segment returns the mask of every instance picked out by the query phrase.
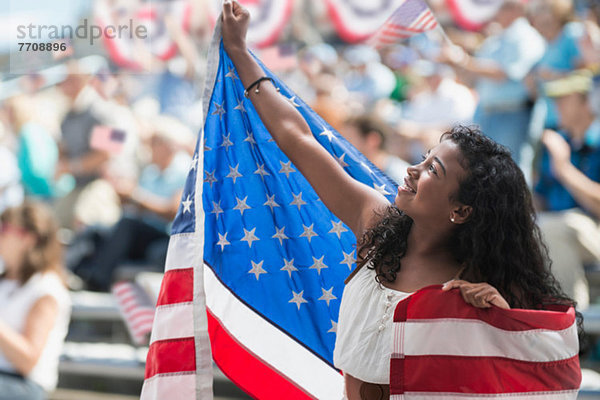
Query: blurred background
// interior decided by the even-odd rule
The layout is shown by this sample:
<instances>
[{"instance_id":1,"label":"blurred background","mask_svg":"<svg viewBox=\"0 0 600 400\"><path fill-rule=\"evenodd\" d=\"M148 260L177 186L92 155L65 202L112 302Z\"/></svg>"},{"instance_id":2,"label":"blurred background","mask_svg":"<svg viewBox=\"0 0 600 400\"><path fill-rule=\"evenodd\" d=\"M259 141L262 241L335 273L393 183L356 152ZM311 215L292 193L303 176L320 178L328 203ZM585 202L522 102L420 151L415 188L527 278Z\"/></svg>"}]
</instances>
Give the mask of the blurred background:
<instances>
[{"instance_id":1,"label":"blurred background","mask_svg":"<svg viewBox=\"0 0 600 400\"><path fill-rule=\"evenodd\" d=\"M57 382L38 382L52 399L137 399L142 385L150 328L168 242L170 223L176 213L203 118L201 102L208 49L222 0L143 1L139 0L4 0L0 5L0 212L4 215L0 232L0 254L7 278L25 266L28 233L38 234L26 218L11 217L11 209L27 214L27 208L46 210L55 222L50 232L62 246L59 271L69 297L58 301L58 315L67 316L67 329L45 345L52 346L59 361L45 365L46 373L57 376ZM422 154L437 143L441 134L455 124L477 124L491 137L510 148L531 186L556 277L584 314L588 340L582 359L584 382L580 398L600 398L600 348L595 340L600 333L600 0L505 0L477 1L431 0L427 2L442 28L377 49L364 42L396 8L400 1L304 0L245 0L253 18L249 37L254 53L319 114L392 179L401 183L408 165L420 162ZM214 384L217 398L245 398L218 370ZM14 288L0 285L0 301L6 306ZM57 318L39 324L40 331L55 333ZM24 255L19 259L10 255L17 247ZM30 370L13 365L18 372Z\"/></svg>"}]
</instances>

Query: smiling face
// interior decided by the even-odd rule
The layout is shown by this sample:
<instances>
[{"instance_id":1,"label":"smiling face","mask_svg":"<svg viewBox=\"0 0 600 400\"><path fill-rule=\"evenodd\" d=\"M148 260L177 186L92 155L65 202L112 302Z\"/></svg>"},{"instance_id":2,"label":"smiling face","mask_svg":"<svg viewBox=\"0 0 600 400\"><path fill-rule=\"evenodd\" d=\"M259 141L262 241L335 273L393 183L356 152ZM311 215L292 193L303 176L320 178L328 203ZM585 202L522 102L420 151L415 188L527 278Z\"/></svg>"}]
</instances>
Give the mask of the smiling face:
<instances>
[{"instance_id":1,"label":"smiling face","mask_svg":"<svg viewBox=\"0 0 600 400\"><path fill-rule=\"evenodd\" d=\"M460 182L466 172L460 163L460 151L458 145L449 140L444 140L433 148L424 156L424 160L419 164L407 168L408 175L405 179L404 185L400 186L395 201L396 206L412 218L415 222L434 226L442 222L450 222L450 218L454 217L460 220L460 215L456 215L456 210L462 206L457 200L452 200L458 192Z\"/></svg>"}]
</instances>

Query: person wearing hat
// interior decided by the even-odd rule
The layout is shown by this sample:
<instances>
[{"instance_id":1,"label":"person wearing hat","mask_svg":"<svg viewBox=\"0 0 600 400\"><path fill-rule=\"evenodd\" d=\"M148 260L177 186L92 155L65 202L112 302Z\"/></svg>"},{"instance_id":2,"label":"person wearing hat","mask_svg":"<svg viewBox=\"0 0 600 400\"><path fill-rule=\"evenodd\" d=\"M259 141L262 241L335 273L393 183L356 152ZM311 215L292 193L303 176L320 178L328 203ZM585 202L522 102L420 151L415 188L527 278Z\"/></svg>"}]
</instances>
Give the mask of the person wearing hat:
<instances>
[{"instance_id":1,"label":"person wearing hat","mask_svg":"<svg viewBox=\"0 0 600 400\"><path fill-rule=\"evenodd\" d=\"M540 211L539 224L548 247L554 274L567 294L577 301L581 310L589 305L589 293L583 265L600 262L600 225L600 119L592 111L588 95L592 87L592 80L590 75L584 72L576 72L566 77L548 82L544 88L547 96L555 99L559 116L560 132L546 130L542 137L543 148L538 167L539 174L534 188Z\"/></svg>"}]
</instances>

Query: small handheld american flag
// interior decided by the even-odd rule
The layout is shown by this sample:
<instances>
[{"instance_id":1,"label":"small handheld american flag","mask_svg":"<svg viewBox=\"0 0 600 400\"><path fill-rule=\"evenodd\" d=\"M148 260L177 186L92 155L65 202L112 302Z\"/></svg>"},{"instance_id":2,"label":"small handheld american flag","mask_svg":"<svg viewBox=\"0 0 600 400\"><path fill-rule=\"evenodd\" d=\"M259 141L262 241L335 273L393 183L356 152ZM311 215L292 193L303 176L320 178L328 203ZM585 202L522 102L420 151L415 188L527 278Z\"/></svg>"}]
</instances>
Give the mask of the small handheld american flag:
<instances>
[{"instance_id":1,"label":"small handheld american flag","mask_svg":"<svg viewBox=\"0 0 600 400\"><path fill-rule=\"evenodd\" d=\"M93 129L90 141L90 146L92 149L105 151L112 154L118 154L122 151L126 138L126 131L105 126L97 126Z\"/></svg>"},{"instance_id":2,"label":"small handheld american flag","mask_svg":"<svg viewBox=\"0 0 600 400\"><path fill-rule=\"evenodd\" d=\"M377 48L379 48L396 43L401 39L410 37L436 28L438 24L431 10L423 0L405 0L394 12L377 32L369 38L368 42Z\"/></svg>"}]
</instances>

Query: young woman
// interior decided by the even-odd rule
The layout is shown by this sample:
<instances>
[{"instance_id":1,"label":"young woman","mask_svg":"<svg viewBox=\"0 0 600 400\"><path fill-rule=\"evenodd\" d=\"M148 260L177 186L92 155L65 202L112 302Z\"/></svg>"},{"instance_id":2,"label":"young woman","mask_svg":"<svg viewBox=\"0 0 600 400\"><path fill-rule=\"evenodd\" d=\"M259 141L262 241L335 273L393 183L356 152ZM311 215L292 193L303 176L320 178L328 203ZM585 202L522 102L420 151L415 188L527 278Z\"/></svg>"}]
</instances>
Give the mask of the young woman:
<instances>
[{"instance_id":1,"label":"young woman","mask_svg":"<svg viewBox=\"0 0 600 400\"><path fill-rule=\"evenodd\" d=\"M349 227L358 239L359 263L344 291L339 315L334 364L344 372L347 398L385 398L388 392L392 314L397 303L411 293L429 285L446 283L445 290L459 288L466 302L478 307L510 307L539 308L549 303L573 304L562 293L549 271L546 252L541 243L529 192L522 173L508 151L472 128L458 127L443 135L439 144L427 153L420 164L408 168L408 174L392 205L381 193L351 178L316 140L300 114L269 84L263 82L258 93L252 89L249 95L263 122L280 147L311 184L327 207ZM223 43L246 88L265 74L246 49L245 38L249 20L249 13L236 2L223 4Z\"/></svg>"},{"instance_id":2,"label":"young woman","mask_svg":"<svg viewBox=\"0 0 600 400\"><path fill-rule=\"evenodd\" d=\"M70 299L63 281L62 271L61 248L56 236L57 227L48 209L40 204L27 203L15 208L9 208L0 215L0 257L5 268L0 279L0 400L34 400L46 398L46 392L55 389L58 376L58 362L63 342L67 332L70 314Z\"/></svg>"}]
</instances>

